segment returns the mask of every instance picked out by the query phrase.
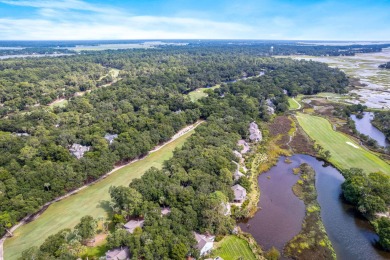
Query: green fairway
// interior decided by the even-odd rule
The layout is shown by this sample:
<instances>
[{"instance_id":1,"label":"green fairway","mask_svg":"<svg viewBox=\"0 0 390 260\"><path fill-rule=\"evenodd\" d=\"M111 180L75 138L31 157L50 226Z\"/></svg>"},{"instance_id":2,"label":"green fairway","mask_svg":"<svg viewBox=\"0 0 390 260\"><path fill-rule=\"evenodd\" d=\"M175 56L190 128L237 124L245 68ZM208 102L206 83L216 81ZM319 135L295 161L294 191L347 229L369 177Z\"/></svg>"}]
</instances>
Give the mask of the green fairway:
<instances>
[{"instance_id":1,"label":"green fairway","mask_svg":"<svg viewBox=\"0 0 390 260\"><path fill-rule=\"evenodd\" d=\"M212 255L216 257L217 255L225 260L233 260L240 259L251 260L251 259L255 260L256 258L250 248L248 242L242 239L237 237L237 236L232 235L226 237L220 242L218 243L217 248L213 251Z\"/></svg>"},{"instance_id":2,"label":"green fairway","mask_svg":"<svg viewBox=\"0 0 390 260\"><path fill-rule=\"evenodd\" d=\"M291 110L296 110L301 108L301 105L293 98L288 98L289 108Z\"/></svg>"},{"instance_id":3,"label":"green fairway","mask_svg":"<svg viewBox=\"0 0 390 260\"><path fill-rule=\"evenodd\" d=\"M126 186L135 178L141 177L143 173L152 167L161 168L163 162L171 157L175 148L182 146L188 137L194 133L193 129L184 135L172 142L166 145L159 150L152 153L142 160L133 163L115 172L106 178L67 198L51 205L38 219L18 228L15 232L13 237L6 240L4 245L5 259L17 259L23 251L32 246L39 246L48 236L53 234L64 228L73 228L84 215L90 215L96 218L101 216L106 217L109 209L108 202L110 199L108 192L110 186Z\"/></svg>"},{"instance_id":4,"label":"green fairway","mask_svg":"<svg viewBox=\"0 0 390 260\"><path fill-rule=\"evenodd\" d=\"M360 168L366 171L367 173L380 171L385 173L390 174L390 165L388 164L377 156L363 148L347 136L339 132L333 130L329 121L323 118L306 114L298 113L297 116L298 122L306 133L326 150L330 151L331 155L330 162L340 169L353 167Z\"/></svg>"},{"instance_id":5,"label":"green fairway","mask_svg":"<svg viewBox=\"0 0 390 260\"><path fill-rule=\"evenodd\" d=\"M220 85L219 84L209 88L199 88L194 90L189 93L188 94L192 102L194 102L198 100L203 97L205 97L208 95L203 91L208 90L212 90L220 87Z\"/></svg>"}]
</instances>

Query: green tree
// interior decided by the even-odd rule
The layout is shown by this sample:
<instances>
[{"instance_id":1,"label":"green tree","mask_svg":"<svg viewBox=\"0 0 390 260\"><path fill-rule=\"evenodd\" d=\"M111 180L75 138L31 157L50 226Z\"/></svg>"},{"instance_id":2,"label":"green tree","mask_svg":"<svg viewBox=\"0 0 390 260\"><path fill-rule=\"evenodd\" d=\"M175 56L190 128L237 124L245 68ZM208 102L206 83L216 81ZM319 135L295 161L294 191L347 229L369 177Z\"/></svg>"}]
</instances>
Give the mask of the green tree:
<instances>
[{"instance_id":1,"label":"green tree","mask_svg":"<svg viewBox=\"0 0 390 260\"><path fill-rule=\"evenodd\" d=\"M83 241L88 240L94 238L95 234L96 236L97 228L97 221L91 216L87 215L87 216L82 217L79 224L76 225L75 230L81 237Z\"/></svg>"}]
</instances>

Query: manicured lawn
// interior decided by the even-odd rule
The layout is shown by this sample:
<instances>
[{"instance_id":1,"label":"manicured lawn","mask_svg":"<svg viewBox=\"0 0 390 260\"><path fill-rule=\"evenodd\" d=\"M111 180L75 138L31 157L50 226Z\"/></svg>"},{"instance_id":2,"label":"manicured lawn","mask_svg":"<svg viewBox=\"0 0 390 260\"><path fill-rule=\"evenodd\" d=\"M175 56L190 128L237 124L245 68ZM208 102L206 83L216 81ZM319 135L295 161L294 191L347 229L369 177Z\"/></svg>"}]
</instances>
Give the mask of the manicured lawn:
<instances>
[{"instance_id":1,"label":"manicured lawn","mask_svg":"<svg viewBox=\"0 0 390 260\"><path fill-rule=\"evenodd\" d=\"M152 153L142 160L129 165L117 171L101 181L61 201L52 204L39 218L32 222L17 229L12 238L6 240L4 245L5 259L9 260L18 258L22 252L32 246L39 246L48 236L53 234L64 228L73 228L84 215L90 215L96 218L101 216L106 217L110 209L108 203L110 199L108 192L109 186L127 186L133 179L141 177L145 171L152 167L161 168L163 162L171 157L174 149L183 145L186 140L194 131L193 129L173 142L166 145L158 151Z\"/></svg>"},{"instance_id":2,"label":"manicured lawn","mask_svg":"<svg viewBox=\"0 0 390 260\"><path fill-rule=\"evenodd\" d=\"M306 114L298 113L297 116L298 122L306 133L326 150L330 151L331 155L330 161L337 167L342 169L354 167L364 169L367 173L372 172L376 172L380 171L385 173L390 174L390 165L374 154L366 150L347 136L339 132L334 131L329 121L323 118Z\"/></svg>"},{"instance_id":3,"label":"manicured lawn","mask_svg":"<svg viewBox=\"0 0 390 260\"><path fill-rule=\"evenodd\" d=\"M200 99L201 98L205 97L208 95L203 91L208 90L212 90L220 87L220 85L219 84L209 88L199 88L189 93L188 94L192 102L194 102Z\"/></svg>"},{"instance_id":4,"label":"manicured lawn","mask_svg":"<svg viewBox=\"0 0 390 260\"><path fill-rule=\"evenodd\" d=\"M290 110L295 110L300 109L301 106L300 105L296 100L292 98L288 98L289 106Z\"/></svg>"},{"instance_id":5,"label":"manicured lawn","mask_svg":"<svg viewBox=\"0 0 390 260\"><path fill-rule=\"evenodd\" d=\"M213 251L212 255L216 257L217 256L221 257L225 260L233 260L242 259L249 260L253 259L254 260L256 259L254 255L249 247L248 242L244 240L233 235L225 237L222 241L221 241L217 243L216 247Z\"/></svg>"}]
</instances>

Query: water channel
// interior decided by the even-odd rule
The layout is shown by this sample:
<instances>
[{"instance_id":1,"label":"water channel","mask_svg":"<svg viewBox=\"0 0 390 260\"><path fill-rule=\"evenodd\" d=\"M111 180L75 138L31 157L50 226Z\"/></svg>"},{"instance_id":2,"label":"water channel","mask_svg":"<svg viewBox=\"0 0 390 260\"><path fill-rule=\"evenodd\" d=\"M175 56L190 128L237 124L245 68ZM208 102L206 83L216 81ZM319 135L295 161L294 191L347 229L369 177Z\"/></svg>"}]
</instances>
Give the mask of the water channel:
<instances>
[{"instance_id":1,"label":"water channel","mask_svg":"<svg viewBox=\"0 0 390 260\"><path fill-rule=\"evenodd\" d=\"M355 116L357 115L351 115L351 119L355 122L356 128L358 132L368 136L377 141L380 146L390 146L390 142L387 140L385 135L378 129L374 126L372 125L371 121L374 117L374 113L370 112L364 112L364 116L360 119Z\"/></svg>"},{"instance_id":2,"label":"water channel","mask_svg":"<svg viewBox=\"0 0 390 260\"><path fill-rule=\"evenodd\" d=\"M285 163L285 157L280 157L277 165L258 177L261 194L259 205L260 209L253 218L239 224L243 231L251 233L259 244L267 251L272 245L282 251L285 244L300 231L305 212L304 204L293 194L291 188L299 178L291 171L302 163L308 163L316 172L316 185L318 196L318 201L321 207L321 216L325 227L336 253L338 259L354 259L358 260L377 259L390 259L390 253L385 252L376 247L377 236L369 223L352 207L344 202L341 196L341 185L344 179L338 170L330 165L325 166L323 162L311 156L298 154L290 157L291 163Z\"/></svg>"}]
</instances>

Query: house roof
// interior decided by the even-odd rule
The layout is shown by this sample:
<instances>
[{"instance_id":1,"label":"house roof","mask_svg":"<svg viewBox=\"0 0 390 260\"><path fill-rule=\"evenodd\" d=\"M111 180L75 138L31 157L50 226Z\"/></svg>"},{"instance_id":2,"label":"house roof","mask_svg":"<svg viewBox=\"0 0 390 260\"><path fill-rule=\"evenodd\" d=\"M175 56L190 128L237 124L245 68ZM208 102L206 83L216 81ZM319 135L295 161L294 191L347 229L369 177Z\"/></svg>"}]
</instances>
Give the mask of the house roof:
<instances>
[{"instance_id":1,"label":"house roof","mask_svg":"<svg viewBox=\"0 0 390 260\"><path fill-rule=\"evenodd\" d=\"M161 209L161 213L162 215L166 215L170 213L171 211L172 210L168 207L165 207Z\"/></svg>"},{"instance_id":2,"label":"house roof","mask_svg":"<svg viewBox=\"0 0 390 260\"><path fill-rule=\"evenodd\" d=\"M250 134L249 139L252 141L261 141L262 139L262 135L259 129L257 124L255 122L251 122L249 126L249 132Z\"/></svg>"},{"instance_id":3,"label":"house roof","mask_svg":"<svg viewBox=\"0 0 390 260\"><path fill-rule=\"evenodd\" d=\"M213 237L206 236L198 233L194 232L194 235L196 240L198 244L197 243L197 247L200 251L207 243L215 241L213 239Z\"/></svg>"},{"instance_id":4,"label":"house roof","mask_svg":"<svg viewBox=\"0 0 390 260\"><path fill-rule=\"evenodd\" d=\"M232 185L232 189L234 193L235 199L236 200L242 200L246 198L246 189L240 185L238 184L237 184L233 186Z\"/></svg>"},{"instance_id":5,"label":"house roof","mask_svg":"<svg viewBox=\"0 0 390 260\"><path fill-rule=\"evenodd\" d=\"M111 134L107 133L104 137L109 143L112 143L114 139L118 137L118 134Z\"/></svg>"},{"instance_id":6,"label":"house roof","mask_svg":"<svg viewBox=\"0 0 390 260\"><path fill-rule=\"evenodd\" d=\"M144 223L144 220L130 220L130 221L125 224L124 223L124 228L130 232L131 233L133 232L135 228L140 227L142 227Z\"/></svg>"},{"instance_id":7,"label":"house roof","mask_svg":"<svg viewBox=\"0 0 390 260\"><path fill-rule=\"evenodd\" d=\"M128 247L125 247L121 248L117 248L106 252L106 259L109 260L124 260L129 259L130 255L130 252Z\"/></svg>"},{"instance_id":8,"label":"house roof","mask_svg":"<svg viewBox=\"0 0 390 260\"><path fill-rule=\"evenodd\" d=\"M74 143L69 149L70 152L78 159L82 158L85 152L89 151L90 150L90 146L85 146L78 144Z\"/></svg>"},{"instance_id":9,"label":"house roof","mask_svg":"<svg viewBox=\"0 0 390 260\"><path fill-rule=\"evenodd\" d=\"M244 140L239 140L238 143L239 146L243 146L243 149L241 151L242 154L244 154L248 152L250 148L248 143Z\"/></svg>"}]
</instances>

